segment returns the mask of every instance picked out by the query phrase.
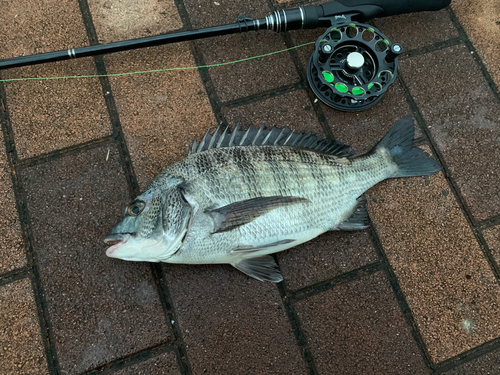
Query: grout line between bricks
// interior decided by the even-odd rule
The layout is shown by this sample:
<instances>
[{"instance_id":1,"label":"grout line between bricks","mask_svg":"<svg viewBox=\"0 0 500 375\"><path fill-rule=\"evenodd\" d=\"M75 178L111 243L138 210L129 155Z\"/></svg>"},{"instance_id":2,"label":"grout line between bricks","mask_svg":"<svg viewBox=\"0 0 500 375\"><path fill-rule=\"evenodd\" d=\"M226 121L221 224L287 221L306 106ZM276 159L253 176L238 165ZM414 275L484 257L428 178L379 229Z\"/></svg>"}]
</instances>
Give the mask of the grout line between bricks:
<instances>
[{"instance_id":1,"label":"grout line between bricks","mask_svg":"<svg viewBox=\"0 0 500 375\"><path fill-rule=\"evenodd\" d=\"M114 136L111 135L91 140L86 142L60 149L55 150L47 153L23 159L19 159L17 163L16 162L16 167L23 168L35 166L43 163L52 161L60 158L67 155L74 155L87 150L99 147L113 141Z\"/></svg>"},{"instance_id":2,"label":"grout line between bricks","mask_svg":"<svg viewBox=\"0 0 500 375\"><path fill-rule=\"evenodd\" d=\"M291 291L287 293L289 301L296 302L311 297L324 292L330 290L340 284L347 283L357 280L359 280L363 277L378 272L382 270L382 263L379 261L366 265L321 282L315 284L310 286L307 286L296 291Z\"/></svg>"},{"instance_id":3,"label":"grout line between bricks","mask_svg":"<svg viewBox=\"0 0 500 375\"><path fill-rule=\"evenodd\" d=\"M499 337L492 340L482 344L474 348L442 362L436 365L435 374L441 374L445 372L453 369L463 364L470 362L474 360L490 353L500 348L500 337Z\"/></svg>"},{"instance_id":4,"label":"grout line between bricks","mask_svg":"<svg viewBox=\"0 0 500 375\"><path fill-rule=\"evenodd\" d=\"M171 345L163 343L146 349L128 356L114 360L96 368L92 370L83 373L82 375L97 375L95 374L105 375L112 374L118 371L126 368L132 365L139 364L145 361L166 353L171 352L176 354L176 348Z\"/></svg>"},{"instance_id":5,"label":"grout line between bricks","mask_svg":"<svg viewBox=\"0 0 500 375\"><path fill-rule=\"evenodd\" d=\"M433 44L425 46L421 48L410 50L404 53L398 58L401 60L406 59L425 54L430 53L451 47L456 46L462 43L462 39L459 37L454 38L443 41L437 42Z\"/></svg>"},{"instance_id":6,"label":"grout line between bricks","mask_svg":"<svg viewBox=\"0 0 500 375\"><path fill-rule=\"evenodd\" d=\"M309 375L318 375L318 371L316 367L314 358L308 344L307 338L305 334L301 328L301 323L293 303L287 296L286 290L286 286L284 281L278 283L277 287L283 302L287 316L289 321L297 343L298 348L301 352L303 359L308 369Z\"/></svg>"},{"instance_id":7,"label":"grout line between bricks","mask_svg":"<svg viewBox=\"0 0 500 375\"><path fill-rule=\"evenodd\" d=\"M51 375L60 375L60 370L51 323L44 291L40 278L38 261L32 245L32 235L30 225L30 220L27 207L26 194L22 186L18 169L15 164L18 160L14 139L15 139L6 101L6 93L4 84L0 82L0 98L3 108L0 114L1 129L4 137L4 145L6 150L8 165L15 197L16 207L20 222L22 239L25 246L28 264L27 267L31 270L27 274L30 278L33 291L43 345L47 362L48 370Z\"/></svg>"},{"instance_id":8,"label":"grout line between bricks","mask_svg":"<svg viewBox=\"0 0 500 375\"><path fill-rule=\"evenodd\" d=\"M183 340L182 334L171 296L169 292L168 287L163 267L160 264L154 263L151 266L155 280L157 280L157 288L160 299L168 326L178 352L178 363L182 375L187 375L192 374L192 372L187 355L186 346Z\"/></svg>"},{"instance_id":9,"label":"grout line between bricks","mask_svg":"<svg viewBox=\"0 0 500 375\"><path fill-rule=\"evenodd\" d=\"M435 368L430 356L412 312L407 302L406 297L401 289L396 275L383 248L382 244L370 217L370 237L382 263L382 268L390 284L401 311L405 319L411 330L412 336L419 350L423 360L428 369L432 371Z\"/></svg>"},{"instance_id":10,"label":"grout line between bricks","mask_svg":"<svg viewBox=\"0 0 500 375\"><path fill-rule=\"evenodd\" d=\"M108 112L112 125L114 139L118 148L122 164L130 189L131 195L135 196L140 193L140 188L133 167L129 152L127 147L123 130L121 124L108 77L103 76L99 77L105 99ZM151 263L150 267L153 277L157 285L158 296L162 306L167 326L173 337L173 344L180 353L180 357L185 359L179 363L179 368L182 375L190 375L191 371L182 339L182 335L174 312L165 279L160 265ZM86 0L79 0L80 9L90 44L95 45L99 43L89 6ZM106 75L106 70L104 60L102 56L95 56L94 59L98 75Z\"/></svg>"},{"instance_id":11,"label":"grout line between bricks","mask_svg":"<svg viewBox=\"0 0 500 375\"><path fill-rule=\"evenodd\" d=\"M476 224L480 230L482 230L488 229L495 226L500 225L500 215L498 215L493 217L492 217Z\"/></svg>"},{"instance_id":12,"label":"grout line between bricks","mask_svg":"<svg viewBox=\"0 0 500 375\"><path fill-rule=\"evenodd\" d=\"M25 266L25 267L20 268L1 274L0 275L0 287L8 284L25 278L28 277L31 270L29 267Z\"/></svg>"},{"instance_id":13,"label":"grout line between bricks","mask_svg":"<svg viewBox=\"0 0 500 375\"><path fill-rule=\"evenodd\" d=\"M279 96L302 89L303 89L303 84L299 82L295 83L286 85L266 91L259 92L259 93L221 103L221 107L229 108L233 108L254 103L265 100L271 98Z\"/></svg>"}]
</instances>

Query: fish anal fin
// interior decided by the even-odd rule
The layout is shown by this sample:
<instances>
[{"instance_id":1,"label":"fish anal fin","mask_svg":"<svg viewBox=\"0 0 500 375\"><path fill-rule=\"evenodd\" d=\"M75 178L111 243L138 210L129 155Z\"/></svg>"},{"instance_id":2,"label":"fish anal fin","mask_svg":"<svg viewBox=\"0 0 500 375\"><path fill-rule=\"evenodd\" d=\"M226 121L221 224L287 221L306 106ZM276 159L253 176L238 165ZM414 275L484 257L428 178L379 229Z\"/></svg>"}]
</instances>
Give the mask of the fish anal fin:
<instances>
[{"instance_id":1,"label":"fish anal fin","mask_svg":"<svg viewBox=\"0 0 500 375\"><path fill-rule=\"evenodd\" d=\"M339 224L335 229L338 230L361 230L367 228L369 225L369 220L368 213L366 207L366 197L362 196L357 199L357 203L355 207L351 216L344 222Z\"/></svg>"},{"instance_id":2,"label":"fish anal fin","mask_svg":"<svg viewBox=\"0 0 500 375\"><path fill-rule=\"evenodd\" d=\"M272 256L267 255L260 257L245 259L232 265L240 271L244 273L249 276L261 281L268 281L276 283L281 282L283 278L279 270L277 265Z\"/></svg>"},{"instance_id":3,"label":"fish anal fin","mask_svg":"<svg viewBox=\"0 0 500 375\"><path fill-rule=\"evenodd\" d=\"M214 233L227 231L248 223L260 216L274 209L285 206L301 203L309 202L309 200L305 198L289 196L271 196L269 197L259 197L237 202L212 210L206 210L205 213L212 217L214 224Z\"/></svg>"}]
</instances>

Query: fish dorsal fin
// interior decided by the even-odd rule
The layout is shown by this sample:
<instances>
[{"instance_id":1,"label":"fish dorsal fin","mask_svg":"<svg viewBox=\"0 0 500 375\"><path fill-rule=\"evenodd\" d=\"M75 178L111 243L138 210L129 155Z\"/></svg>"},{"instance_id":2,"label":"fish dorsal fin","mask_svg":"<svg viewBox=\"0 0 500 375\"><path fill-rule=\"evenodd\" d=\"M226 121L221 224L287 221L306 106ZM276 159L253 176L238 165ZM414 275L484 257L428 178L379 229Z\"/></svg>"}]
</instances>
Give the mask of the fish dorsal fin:
<instances>
[{"instance_id":1,"label":"fish dorsal fin","mask_svg":"<svg viewBox=\"0 0 500 375\"><path fill-rule=\"evenodd\" d=\"M230 132L227 126L223 132L221 124L212 135L209 129L199 144L195 139L192 145L189 149L189 155L211 149L218 148L240 146L265 146L269 145L274 146L288 146L306 149L341 157L349 157L353 154L349 147L338 141L321 138L310 133L300 132L296 132L292 130L286 125L282 130L275 127L268 129L263 125L258 129L251 124L247 131L240 130L240 123L238 123L234 131Z\"/></svg>"}]
</instances>

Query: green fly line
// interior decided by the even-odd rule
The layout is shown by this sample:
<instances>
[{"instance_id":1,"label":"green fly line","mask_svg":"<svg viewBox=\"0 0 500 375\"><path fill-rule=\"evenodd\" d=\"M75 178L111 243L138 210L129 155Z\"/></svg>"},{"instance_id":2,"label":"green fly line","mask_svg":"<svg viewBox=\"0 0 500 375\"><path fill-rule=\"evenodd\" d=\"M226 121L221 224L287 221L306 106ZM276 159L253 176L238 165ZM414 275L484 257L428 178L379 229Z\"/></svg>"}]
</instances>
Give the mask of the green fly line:
<instances>
[{"instance_id":1,"label":"green fly line","mask_svg":"<svg viewBox=\"0 0 500 375\"><path fill-rule=\"evenodd\" d=\"M22 78L0 79L0 82L26 81L33 80L45 80L68 79L96 78L103 77L113 77L130 75L162 72L205 68L209 68L223 66L247 61L255 59L262 58L281 53L316 43L314 42L308 42L300 45L260 55L227 62L205 65L197 66L181 67L152 70L128 72L97 75L62 76L48 77L30 77Z\"/></svg>"}]
</instances>

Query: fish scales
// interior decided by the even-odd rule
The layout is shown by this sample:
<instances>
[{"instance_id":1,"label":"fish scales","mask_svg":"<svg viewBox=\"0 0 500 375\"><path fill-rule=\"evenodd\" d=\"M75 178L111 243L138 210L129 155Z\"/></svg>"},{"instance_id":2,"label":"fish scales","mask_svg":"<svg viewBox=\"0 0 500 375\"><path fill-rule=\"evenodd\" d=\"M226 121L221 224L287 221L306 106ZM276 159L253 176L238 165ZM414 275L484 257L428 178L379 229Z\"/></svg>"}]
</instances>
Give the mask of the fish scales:
<instances>
[{"instance_id":1,"label":"fish scales","mask_svg":"<svg viewBox=\"0 0 500 375\"><path fill-rule=\"evenodd\" d=\"M146 191L137 197L105 240L111 246L107 251L108 256L128 260L194 264L227 263L257 279L277 282L282 279L274 260L268 255L300 244L330 230L352 230L367 227L367 214L360 196L373 185L387 178L417 176L434 173L441 169L440 165L422 150L412 147L414 130L411 118L407 117L399 121L379 143L366 155L352 157L346 145L304 134L291 133L287 127L282 131L249 129L246 133L240 131L208 134L200 143L204 147L193 145L189 156L166 169L156 177ZM274 131L275 145L260 145L269 138ZM333 150L334 155L314 149ZM297 147L305 143L311 148Z\"/></svg>"}]
</instances>

